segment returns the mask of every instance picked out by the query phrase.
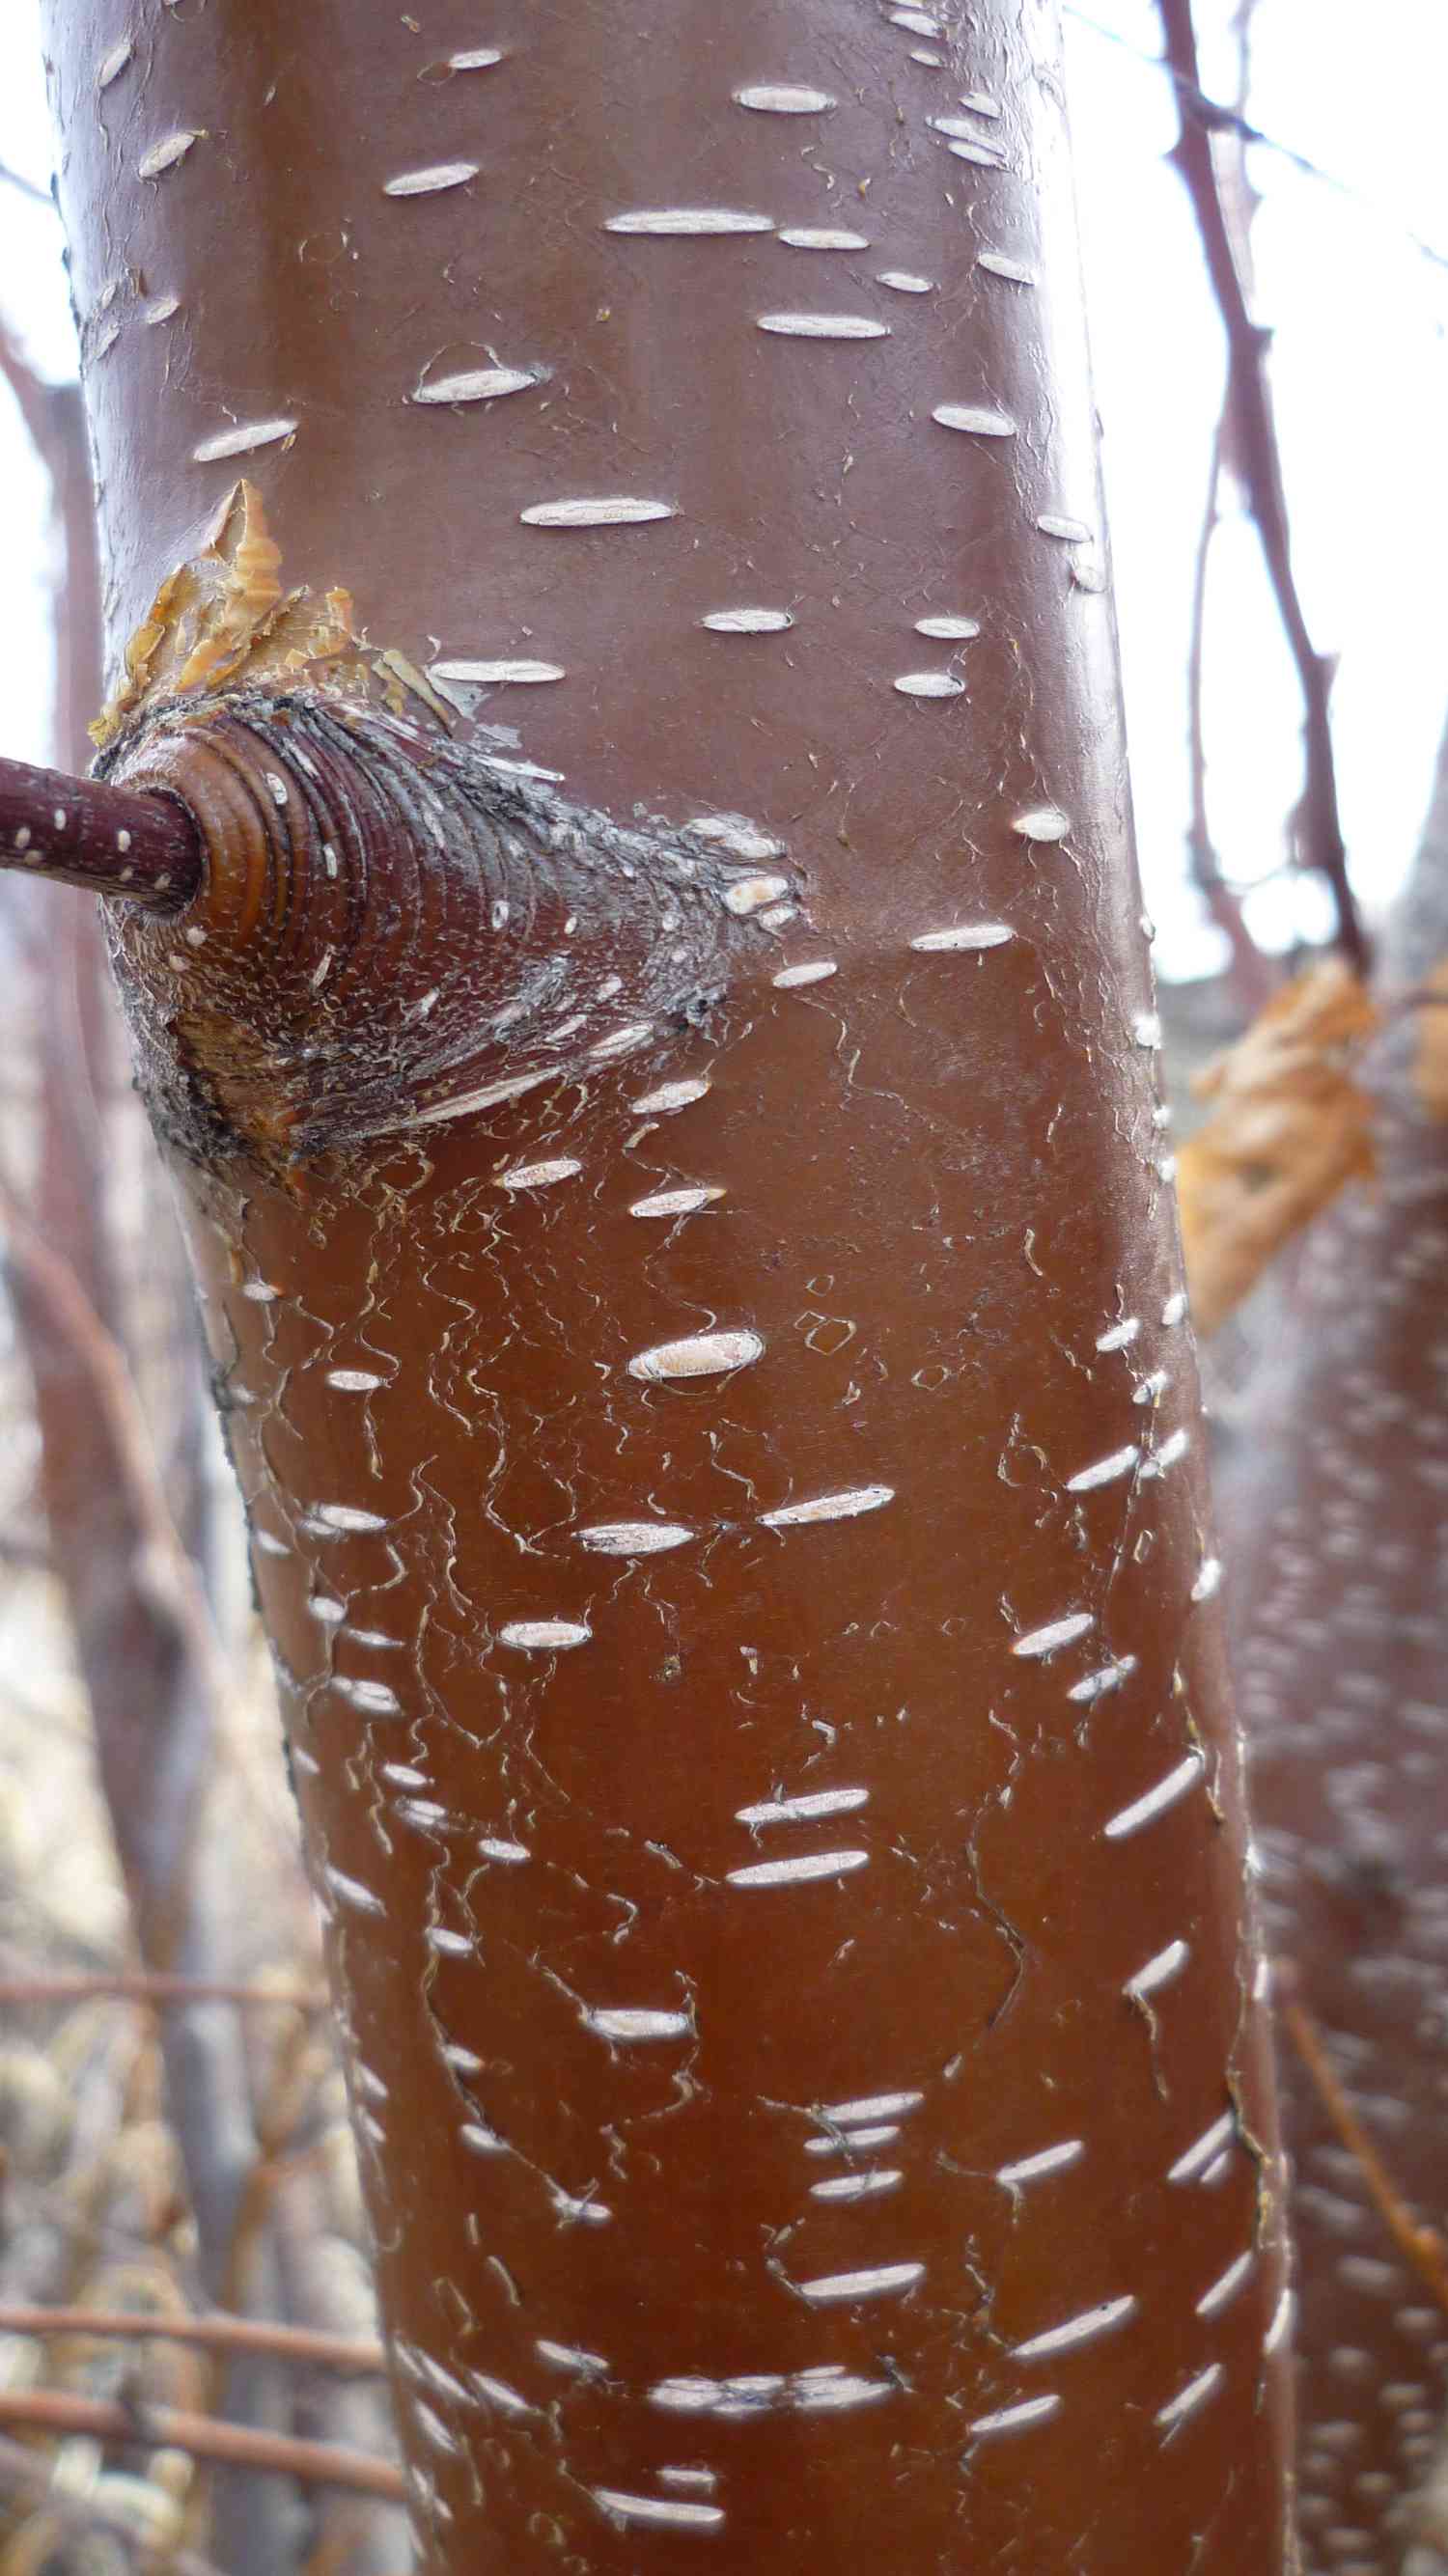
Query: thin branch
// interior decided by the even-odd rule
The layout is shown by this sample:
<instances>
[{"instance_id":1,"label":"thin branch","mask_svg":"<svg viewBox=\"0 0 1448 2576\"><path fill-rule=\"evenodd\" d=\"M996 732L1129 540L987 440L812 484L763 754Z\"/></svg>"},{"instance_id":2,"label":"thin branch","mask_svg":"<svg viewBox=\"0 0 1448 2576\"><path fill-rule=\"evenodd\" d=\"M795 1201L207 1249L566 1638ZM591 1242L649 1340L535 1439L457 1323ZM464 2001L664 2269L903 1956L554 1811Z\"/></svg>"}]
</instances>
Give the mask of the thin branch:
<instances>
[{"instance_id":1,"label":"thin branch","mask_svg":"<svg viewBox=\"0 0 1448 2576\"><path fill-rule=\"evenodd\" d=\"M1403 2256L1422 2281L1440 2310L1448 2316L1448 2258L1441 2235L1416 2221L1398 2191L1372 2139L1352 2107L1317 2026L1297 1996L1288 1993L1279 2003L1280 2017L1338 2135L1357 2166L1363 2185Z\"/></svg>"},{"instance_id":2,"label":"thin branch","mask_svg":"<svg viewBox=\"0 0 1448 2576\"><path fill-rule=\"evenodd\" d=\"M220 2313L198 2317L74 2307L49 2307L0 2303L0 2333L46 2337L82 2336L100 2339L165 2341L219 2351L246 2351L270 2354L295 2364L355 2376L377 2376L385 2370L385 2353L379 2343Z\"/></svg>"},{"instance_id":3,"label":"thin branch","mask_svg":"<svg viewBox=\"0 0 1448 2576\"><path fill-rule=\"evenodd\" d=\"M215 2286L226 2307L238 2302L240 2286L251 2275L256 2251L265 2234L279 2190L305 2159L305 2152L290 2151L307 2099L315 2090L319 2071L313 2025L299 2020L284 2037L268 2087L267 2098L255 2116L257 2150L236 2198L224 2272Z\"/></svg>"},{"instance_id":4,"label":"thin branch","mask_svg":"<svg viewBox=\"0 0 1448 2576\"><path fill-rule=\"evenodd\" d=\"M203 1980L161 1972L82 1972L0 1978L0 2007L116 1997L153 2005L223 2002L246 2008L288 2008L315 2015L327 2009L328 1997L320 1987L271 1987Z\"/></svg>"},{"instance_id":5,"label":"thin branch","mask_svg":"<svg viewBox=\"0 0 1448 2576\"><path fill-rule=\"evenodd\" d=\"M1245 924L1239 895L1225 882L1211 834L1208 807L1205 732L1205 655L1209 565L1213 538L1219 523L1221 478L1230 425L1224 411L1215 431L1193 574L1187 672L1189 764L1191 809L1188 830L1188 859L1209 915L1228 940L1232 960L1231 978L1246 1019L1254 1018L1273 992L1276 980ZM1236 20L1239 49L1238 101L1243 107L1248 94L1250 21L1254 0L1244 0ZM1236 191L1242 202L1235 215L1242 260L1250 258L1249 228L1254 201L1247 189L1244 154Z\"/></svg>"},{"instance_id":6,"label":"thin branch","mask_svg":"<svg viewBox=\"0 0 1448 2576\"><path fill-rule=\"evenodd\" d=\"M0 1175L0 1223L4 1227L9 1255L46 1300L53 1321L66 1332L92 1383L100 1408L111 1429L117 1468L130 1493L137 1521L149 1540L175 1616L200 1669L207 1674L220 1704L230 1699L229 1677L199 1577L176 1529L159 1472L149 1432L123 1352L97 1314L73 1267L43 1239L8 1182Z\"/></svg>"},{"instance_id":7,"label":"thin branch","mask_svg":"<svg viewBox=\"0 0 1448 2576\"><path fill-rule=\"evenodd\" d=\"M339 2446L257 2431L191 2412L85 2398L65 2392L0 2390L0 2426L62 2434L84 2433L120 2447L178 2449L195 2458L291 2477L306 2484L339 2487L396 2502L406 2495L401 2472L385 2460Z\"/></svg>"},{"instance_id":8,"label":"thin branch","mask_svg":"<svg viewBox=\"0 0 1448 2576\"><path fill-rule=\"evenodd\" d=\"M33 2497L38 2508L57 2522L114 2534L148 2559L160 2558L169 2576L225 2576L215 2563L189 2550L159 2541L140 2526L134 2515L100 2497L77 2494L74 2488L58 2484L52 2464L20 2444L0 2437L0 2478L14 2495L23 2494Z\"/></svg>"},{"instance_id":9,"label":"thin branch","mask_svg":"<svg viewBox=\"0 0 1448 2576\"><path fill-rule=\"evenodd\" d=\"M18 761L0 759L0 865L163 912L179 909L195 892L201 877L200 841L196 825L180 802L162 794L141 794Z\"/></svg>"},{"instance_id":10,"label":"thin branch","mask_svg":"<svg viewBox=\"0 0 1448 2576\"><path fill-rule=\"evenodd\" d=\"M1348 877L1338 803L1329 714L1333 663L1313 648L1292 567L1289 523L1266 361L1269 336L1251 318L1213 159L1211 130L1188 105L1188 93L1199 90L1196 42L1190 0L1158 0L1168 65L1179 80L1180 132L1172 154L1191 200L1227 343L1227 406L1234 468L1240 473L1300 686L1304 708L1304 787L1295 822L1301 860L1321 872L1333 892L1337 914L1337 945L1359 976L1366 975L1370 953Z\"/></svg>"},{"instance_id":11,"label":"thin branch","mask_svg":"<svg viewBox=\"0 0 1448 2576\"><path fill-rule=\"evenodd\" d=\"M1235 135L1242 143L1257 146L1289 164L1302 175L1337 194L1369 216L1400 234L1420 255L1434 265L1448 270L1448 252L1404 224L1400 216L1375 202L1339 174L1322 166L1298 149L1253 124L1243 113L1216 100L1164 58L1147 52L1117 30L1102 23L1070 0L1066 0L1065 14L1150 69L1167 73L1180 102L1210 131Z\"/></svg>"},{"instance_id":12,"label":"thin branch","mask_svg":"<svg viewBox=\"0 0 1448 2576\"><path fill-rule=\"evenodd\" d=\"M1209 915L1229 943L1232 958L1231 977L1245 1017L1252 1018L1274 990L1274 976L1246 926L1238 896L1223 877L1211 833L1207 807L1204 708L1204 666L1208 559L1219 514L1218 504L1223 438L1220 423L1213 441L1207 492L1194 567L1187 677L1189 762L1191 807L1187 839L1191 871Z\"/></svg>"},{"instance_id":13,"label":"thin branch","mask_svg":"<svg viewBox=\"0 0 1448 2576\"><path fill-rule=\"evenodd\" d=\"M8 164L0 163L0 184L11 186L28 199L54 214L57 210L51 193Z\"/></svg>"},{"instance_id":14,"label":"thin branch","mask_svg":"<svg viewBox=\"0 0 1448 2576\"><path fill-rule=\"evenodd\" d=\"M1254 219L1262 199L1253 181L1244 138L1234 131L1229 137L1232 148L1224 173L1223 206L1238 252L1239 270L1246 292L1256 294L1256 276L1251 237ZM1237 118L1245 123L1245 111L1251 92L1253 30L1259 0L1239 0L1231 21L1237 56L1236 101Z\"/></svg>"},{"instance_id":15,"label":"thin branch","mask_svg":"<svg viewBox=\"0 0 1448 2576\"><path fill-rule=\"evenodd\" d=\"M0 324L0 375L10 388L25 427L45 466L53 471L54 434L52 420L52 400L56 387L32 369L9 330ZM14 175L0 166L0 179L14 179Z\"/></svg>"}]
</instances>

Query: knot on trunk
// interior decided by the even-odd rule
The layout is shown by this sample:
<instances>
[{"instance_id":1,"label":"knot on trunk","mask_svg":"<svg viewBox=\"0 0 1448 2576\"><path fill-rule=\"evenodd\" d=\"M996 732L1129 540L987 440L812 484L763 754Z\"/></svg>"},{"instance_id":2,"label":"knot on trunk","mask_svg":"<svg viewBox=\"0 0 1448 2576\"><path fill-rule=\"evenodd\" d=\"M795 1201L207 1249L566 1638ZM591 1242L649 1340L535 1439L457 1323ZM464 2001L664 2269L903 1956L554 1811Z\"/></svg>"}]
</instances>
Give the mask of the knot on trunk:
<instances>
[{"instance_id":1,"label":"knot on trunk","mask_svg":"<svg viewBox=\"0 0 1448 2576\"><path fill-rule=\"evenodd\" d=\"M491 1106L560 1077L580 1082L698 1022L753 954L765 972L777 961L773 934L795 915L794 884L777 859L741 865L707 828L628 827L569 802L539 773L372 708L351 709L315 691L237 691L160 710L127 733L100 765L117 785L178 800L195 820L205 857L198 887L175 912L111 907L110 938L152 1115L184 1154L207 1163L241 1154L273 1170Z\"/></svg>"}]
</instances>

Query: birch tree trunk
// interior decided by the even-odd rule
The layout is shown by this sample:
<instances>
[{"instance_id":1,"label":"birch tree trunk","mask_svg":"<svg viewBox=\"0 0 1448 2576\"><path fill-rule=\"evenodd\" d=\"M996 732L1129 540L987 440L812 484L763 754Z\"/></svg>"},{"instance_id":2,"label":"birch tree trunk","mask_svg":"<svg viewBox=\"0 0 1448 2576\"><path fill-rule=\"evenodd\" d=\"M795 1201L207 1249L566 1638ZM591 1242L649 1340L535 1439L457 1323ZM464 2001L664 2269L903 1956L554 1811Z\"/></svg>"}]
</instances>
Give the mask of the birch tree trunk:
<instances>
[{"instance_id":1,"label":"birch tree trunk","mask_svg":"<svg viewBox=\"0 0 1448 2576\"><path fill-rule=\"evenodd\" d=\"M424 2567L674 2574L721 2550L733 2568L1274 2571L1283 2566L1286 2295L1259 1992L1243 1919L1242 1830L1128 810L1052 12L693 0L390 12L221 0L201 11L51 9L51 48L116 642L134 633L102 766L135 812L126 864L99 802L27 846L109 879L141 1077L185 1199L336 1981ZM200 873L148 856L158 797L196 818Z\"/></svg>"},{"instance_id":2,"label":"birch tree trunk","mask_svg":"<svg viewBox=\"0 0 1448 2576\"><path fill-rule=\"evenodd\" d=\"M1448 1359L1441 1318L1448 1217L1440 1003L1400 1011L1377 1060L1379 1182L1351 1193L1313 1230L1295 1287L1290 1331L1256 1389L1254 1439L1226 1477L1224 1505L1232 1547L1236 1653L1263 1836L1268 1927L1367 2142L1400 2199L1405 2227L1442 2229L1448 2214L1441 2129L1448 2064L1441 1999L1448 1930L1442 1883L1443 1618ZM1363 2158L1306 2068L1286 2048L1296 2230L1303 2264L1301 2513L1313 2562L1387 2576L1406 2564L1426 2576L1448 2565L1448 2500L1443 2440L1448 2351L1442 2246L1413 2249L1388 2226ZM1411 887L1383 949L1385 989L1421 1000L1448 952L1448 742Z\"/></svg>"}]
</instances>

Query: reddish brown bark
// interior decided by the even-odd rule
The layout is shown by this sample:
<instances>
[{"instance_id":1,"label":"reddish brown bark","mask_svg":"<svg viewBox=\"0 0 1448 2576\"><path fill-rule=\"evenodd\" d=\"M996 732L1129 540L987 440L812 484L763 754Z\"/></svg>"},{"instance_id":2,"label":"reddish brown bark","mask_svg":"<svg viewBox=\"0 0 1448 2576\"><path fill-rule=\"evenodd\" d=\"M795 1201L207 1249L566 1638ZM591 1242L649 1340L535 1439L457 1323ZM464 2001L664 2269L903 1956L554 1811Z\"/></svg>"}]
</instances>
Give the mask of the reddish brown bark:
<instances>
[{"instance_id":1,"label":"reddish brown bark","mask_svg":"<svg viewBox=\"0 0 1448 2576\"><path fill-rule=\"evenodd\" d=\"M93 408L120 625L196 545L244 450L293 574L351 584L367 634L469 701L454 746L419 699L391 735L325 672L122 731L111 774L189 795L207 838L208 884L171 939L132 913L117 938L146 1080L180 1170L331 1947L425 2567L684 2571L712 2544L755 2576L825 2560L855 2570L1278 2570L1285 2296L1259 2014L1241 1922L1241 1835L1125 790L1052 19L997 5L937 33L919 10L541 5L485 69L457 8L428 21L252 4L158 25L116 70L89 10L51 13L81 309L128 261Z\"/></svg>"},{"instance_id":2,"label":"reddish brown bark","mask_svg":"<svg viewBox=\"0 0 1448 2576\"><path fill-rule=\"evenodd\" d=\"M173 911L194 893L200 865L196 829L182 808L158 796L138 798L94 780L17 762L6 763L0 825L9 867L31 870L47 881L72 883L99 892L123 892L130 902Z\"/></svg>"}]
</instances>

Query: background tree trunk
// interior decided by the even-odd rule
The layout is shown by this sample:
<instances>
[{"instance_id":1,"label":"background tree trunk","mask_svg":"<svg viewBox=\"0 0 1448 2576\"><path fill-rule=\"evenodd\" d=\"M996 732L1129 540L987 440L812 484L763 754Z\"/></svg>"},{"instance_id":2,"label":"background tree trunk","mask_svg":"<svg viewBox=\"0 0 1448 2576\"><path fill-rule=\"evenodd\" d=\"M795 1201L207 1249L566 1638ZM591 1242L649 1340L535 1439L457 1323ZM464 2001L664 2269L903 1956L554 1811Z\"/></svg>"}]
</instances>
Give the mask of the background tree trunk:
<instances>
[{"instance_id":1,"label":"background tree trunk","mask_svg":"<svg viewBox=\"0 0 1448 2576\"><path fill-rule=\"evenodd\" d=\"M253 504L222 540L223 615L201 654L172 593L108 762L113 779L181 795L202 820L206 881L175 920L129 915L117 937L146 1083L180 1176L323 1902L426 2568L684 2569L712 2534L755 2576L823 2555L854 2568L1275 2570L1283 2561L1286 2298L1261 2015L1242 1925L1242 1831L1135 889L1052 14L672 1L538 7L494 49L452 5L428 18L240 0L115 37L90 7L53 10L50 39L116 643L206 533L242 458L297 578L352 586L371 647L285 668L287 619ZM176 698L266 597L259 640L220 699ZM449 748L436 688L469 716Z\"/></svg>"},{"instance_id":2,"label":"background tree trunk","mask_svg":"<svg viewBox=\"0 0 1448 2576\"><path fill-rule=\"evenodd\" d=\"M1227 1460L1222 1499L1232 1546L1235 1655L1252 1748L1270 1941L1290 1969L1288 1993L1305 2008L1411 2226L1443 2225L1442 2113L1447 2059L1440 1997L1448 1938L1442 1887L1443 1618L1448 1359L1441 1318L1448 1207L1443 1085L1423 1068L1443 1061L1440 1002L1400 1010L1377 1055L1379 1183L1349 1193L1312 1231L1292 1291L1290 1321L1253 1390L1253 1433ZM1368 2172L1289 2037L1284 2046L1302 2280L1302 2514L1309 2547L1330 2564L1388 2576L1415 2535L1426 2544L1421 2576L1448 2563L1448 2509L1439 2475L1448 2349L1442 2250L1415 2263L1373 2199ZM1383 948L1384 993L1422 1001L1448 950L1448 743L1413 883Z\"/></svg>"},{"instance_id":3,"label":"background tree trunk","mask_svg":"<svg viewBox=\"0 0 1448 2576\"><path fill-rule=\"evenodd\" d=\"M98 1397L93 1353L55 1289L46 1259L60 1262L123 1367L135 1372L137 1302L122 1274L115 1156L128 1142L117 1096L125 1065L97 912L87 904L55 909L46 889L12 884L10 909L34 961L26 986L40 1087L34 1174L26 1211L10 1207L11 1294L34 1394L46 1526L92 1721L99 1774L142 1961L156 1970L204 1977L218 1962L218 1923L200 1846L203 1803L220 1747L216 1656L209 1665L170 1594L113 1415ZM241 2278L235 2258L238 2215L258 2151L238 2017L215 2003L177 2002L161 2016L167 2094L197 2233L197 2271L207 2299L276 2307L277 2270L266 2243L249 2247ZM101 690L102 619L94 510L79 386L40 384L7 347L1 360L52 483L57 551L56 757L80 766ZM289 2556L302 2528L291 2482L220 2468L213 2477L212 2517L216 2547L234 2576L266 2576ZM177 1541L193 1555L195 1599L203 1611L209 1516L200 1439L206 1388L190 1342L167 1390L165 1487ZM292 2387L275 2365L248 2355L217 2375L216 2404L226 2419L254 2425L285 2418ZM143 1321L153 1329L180 1283L184 1258L167 1210L156 1211ZM29 1217L39 1258L26 1263L20 1233Z\"/></svg>"},{"instance_id":4,"label":"background tree trunk","mask_svg":"<svg viewBox=\"0 0 1448 2576\"><path fill-rule=\"evenodd\" d=\"M14 1008L39 1079L32 1174L3 1198L10 1294L33 1390L50 1561L65 1604L138 1961L153 1972L205 1984L229 1968L242 1903L217 1877L215 1774L238 1760L220 1637L211 1634L218 1549L202 1358L170 1196L130 1089L98 910L10 877L5 912L23 955ZM248 2047L242 2016L218 1998L177 1995L157 2012L168 2105L195 2234L194 2279L202 2299L257 2315L325 2319L336 2298L334 2267L298 2252L295 2201L303 2190L314 2231L322 2224L315 2186L257 2188L271 2066L267 2052ZM80 386L43 383L0 328L0 366L51 481L56 549L54 747L57 759L81 766L102 692L102 620L94 506ZM229 2576L272 2576L301 2562L325 2533L339 2576L399 2576L406 2546L398 2511L343 2496L299 2490L294 2477L215 2464L207 2493L212 2543ZM315 2430L374 2451L387 2447L386 2397L369 2384L303 2384L273 2357L244 2352L216 2368L209 2396L223 2422L288 2433L301 2407ZM33 2277L38 2248L24 2230L10 2232L7 2288L63 2300L80 2285L63 2267L77 2252L54 2227L41 2236L47 2270ZM138 1500L136 1441L127 1439L96 1375L99 1350L150 1408L140 1445L157 1453L152 1510Z\"/></svg>"}]
</instances>

